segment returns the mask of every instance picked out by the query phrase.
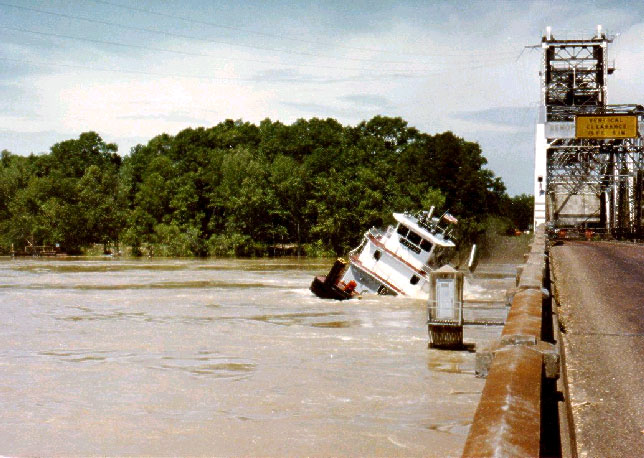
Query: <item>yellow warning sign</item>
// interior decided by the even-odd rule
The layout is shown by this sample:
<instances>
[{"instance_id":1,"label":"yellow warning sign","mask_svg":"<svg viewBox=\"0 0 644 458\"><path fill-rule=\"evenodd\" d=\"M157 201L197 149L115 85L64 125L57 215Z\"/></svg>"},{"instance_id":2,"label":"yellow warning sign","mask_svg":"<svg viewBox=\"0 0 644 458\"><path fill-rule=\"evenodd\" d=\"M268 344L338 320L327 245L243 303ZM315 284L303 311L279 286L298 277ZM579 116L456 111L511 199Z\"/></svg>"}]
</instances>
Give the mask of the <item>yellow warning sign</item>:
<instances>
[{"instance_id":1,"label":"yellow warning sign","mask_svg":"<svg viewBox=\"0 0 644 458\"><path fill-rule=\"evenodd\" d=\"M605 116L577 116L575 124L576 130L575 134L576 138L590 138L599 139L622 138L634 138L638 136L637 128L638 124L638 120L637 116L631 115L609 115Z\"/></svg>"}]
</instances>

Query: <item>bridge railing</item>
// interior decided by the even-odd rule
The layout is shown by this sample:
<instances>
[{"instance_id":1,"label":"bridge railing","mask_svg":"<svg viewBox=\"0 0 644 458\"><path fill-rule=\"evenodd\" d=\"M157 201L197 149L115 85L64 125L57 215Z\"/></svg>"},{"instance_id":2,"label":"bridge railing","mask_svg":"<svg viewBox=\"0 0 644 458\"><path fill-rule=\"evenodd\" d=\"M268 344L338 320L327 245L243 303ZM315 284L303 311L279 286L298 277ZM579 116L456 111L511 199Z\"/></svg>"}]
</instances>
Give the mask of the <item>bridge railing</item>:
<instances>
[{"instance_id":1,"label":"bridge railing","mask_svg":"<svg viewBox=\"0 0 644 458\"><path fill-rule=\"evenodd\" d=\"M559 366L558 353L554 345L541 341L543 324L543 281L545 270L545 237L543 225L537 232L517 283L517 291L498 345L490 351L486 382L463 452L464 457L509 456L540 456L541 436L541 398L543 377L557 378Z\"/></svg>"}]
</instances>

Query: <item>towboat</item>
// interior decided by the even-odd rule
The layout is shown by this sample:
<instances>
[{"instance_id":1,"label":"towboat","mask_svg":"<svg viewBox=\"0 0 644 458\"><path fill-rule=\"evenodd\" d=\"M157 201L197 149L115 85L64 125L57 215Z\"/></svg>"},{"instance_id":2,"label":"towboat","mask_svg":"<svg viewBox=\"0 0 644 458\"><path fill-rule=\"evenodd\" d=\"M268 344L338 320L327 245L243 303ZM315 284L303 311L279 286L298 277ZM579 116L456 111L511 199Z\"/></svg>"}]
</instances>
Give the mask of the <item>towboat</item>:
<instances>
[{"instance_id":1,"label":"towboat","mask_svg":"<svg viewBox=\"0 0 644 458\"><path fill-rule=\"evenodd\" d=\"M320 298L342 300L348 299L369 293L384 295L402 295L422 299L429 298L429 273L433 270L439 268L453 257L456 245L452 239L452 232L458 220L448 212L438 217L433 216L434 206L428 211L421 211L415 214L407 213L392 213L397 225L389 226L385 232L372 227L365 233L361 244L349 253L348 260L340 258L336 261L327 276L315 276L310 288L313 293Z\"/></svg>"}]
</instances>

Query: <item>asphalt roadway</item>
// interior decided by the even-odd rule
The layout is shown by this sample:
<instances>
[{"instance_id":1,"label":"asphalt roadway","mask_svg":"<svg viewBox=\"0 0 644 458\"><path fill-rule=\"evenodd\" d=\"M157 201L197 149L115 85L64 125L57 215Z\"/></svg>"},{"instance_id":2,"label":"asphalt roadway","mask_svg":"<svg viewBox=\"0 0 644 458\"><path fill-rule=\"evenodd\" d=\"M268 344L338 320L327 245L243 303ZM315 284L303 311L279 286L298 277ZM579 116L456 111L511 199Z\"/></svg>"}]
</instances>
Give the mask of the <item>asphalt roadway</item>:
<instances>
[{"instance_id":1,"label":"asphalt roadway","mask_svg":"<svg viewBox=\"0 0 644 458\"><path fill-rule=\"evenodd\" d=\"M565 355L570 401L574 422L578 457L644 457L644 246L625 243L603 242L567 242L560 246L551 247L550 257Z\"/></svg>"}]
</instances>

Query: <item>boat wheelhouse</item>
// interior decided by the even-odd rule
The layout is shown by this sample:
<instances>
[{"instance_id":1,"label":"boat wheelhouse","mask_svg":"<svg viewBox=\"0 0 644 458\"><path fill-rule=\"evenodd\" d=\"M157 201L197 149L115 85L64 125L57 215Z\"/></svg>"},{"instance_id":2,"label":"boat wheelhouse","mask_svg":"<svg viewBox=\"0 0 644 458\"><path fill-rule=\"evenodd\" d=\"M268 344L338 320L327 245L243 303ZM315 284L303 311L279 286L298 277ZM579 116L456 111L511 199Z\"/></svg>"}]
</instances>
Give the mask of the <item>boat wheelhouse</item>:
<instances>
[{"instance_id":1,"label":"boat wheelhouse","mask_svg":"<svg viewBox=\"0 0 644 458\"><path fill-rule=\"evenodd\" d=\"M396 224L383 231L373 228L365 233L361 245L349 254L348 262L342 259L337 260L328 275L315 277L310 289L321 298L345 299L366 293L402 295L418 298L427 298L429 294L429 272L444 265L452 255L455 244L451 238L453 227L458 221L447 212L440 217L433 217L433 207L428 211L422 211L413 215L409 213L393 213Z\"/></svg>"}]
</instances>

